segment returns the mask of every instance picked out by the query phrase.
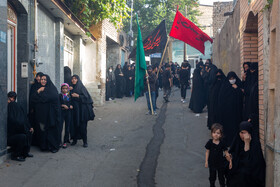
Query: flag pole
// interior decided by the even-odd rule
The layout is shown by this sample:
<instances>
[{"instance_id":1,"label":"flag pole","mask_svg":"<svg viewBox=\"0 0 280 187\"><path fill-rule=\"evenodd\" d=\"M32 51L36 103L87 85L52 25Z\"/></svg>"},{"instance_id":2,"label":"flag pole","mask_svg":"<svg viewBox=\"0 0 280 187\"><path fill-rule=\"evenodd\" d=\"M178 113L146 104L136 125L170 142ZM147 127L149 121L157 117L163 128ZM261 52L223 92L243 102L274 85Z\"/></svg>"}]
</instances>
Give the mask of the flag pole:
<instances>
[{"instance_id":1,"label":"flag pole","mask_svg":"<svg viewBox=\"0 0 280 187\"><path fill-rule=\"evenodd\" d=\"M157 73L157 77L158 79L158 75L162 65L163 59L165 55L166 51L169 41L170 37L168 35L167 37L167 41L163 52L159 66Z\"/></svg>"},{"instance_id":2,"label":"flag pole","mask_svg":"<svg viewBox=\"0 0 280 187\"><path fill-rule=\"evenodd\" d=\"M153 104L152 105L151 93L149 81L148 76L147 78L148 90L149 96L150 104L152 115L154 115ZM149 75L147 70L146 69L146 74Z\"/></svg>"}]
</instances>

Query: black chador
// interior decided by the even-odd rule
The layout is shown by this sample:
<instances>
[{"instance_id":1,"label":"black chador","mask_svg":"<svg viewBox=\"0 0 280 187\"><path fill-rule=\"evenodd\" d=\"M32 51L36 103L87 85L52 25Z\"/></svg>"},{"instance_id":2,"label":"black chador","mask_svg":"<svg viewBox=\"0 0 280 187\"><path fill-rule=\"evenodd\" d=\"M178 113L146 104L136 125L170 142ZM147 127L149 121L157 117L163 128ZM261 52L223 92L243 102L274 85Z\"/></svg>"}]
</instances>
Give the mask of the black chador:
<instances>
[{"instance_id":1,"label":"black chador","mask_svg":"<svg viewBox=\"0 0 280 187\"><path fill-rule=\"evenodd\" d=\"M229 72L226 78L221 87L218 98L218 105L219 123L223 126L224 130L224 139L227 146L230 146L234 137L238 130L238 126L242 120L243 93L241 89L241 82L240 80L234 72Z\"/></svg>"},{"instance_id":2,"label":"black chador","mask_svg":"<svg viewBox=\"0 0 280 187\"><path fill-rule=\"evenodd\" d=\"M59 134L60 118L60 114L59 97L58 92L56 88L50 79L51 78L47 75L43 75L41 78L41 88L40 88L31 96L33 104L34 102L35 104L35 113L36 121L39 123L40 141L39 143L41 150L45 151L48 150L52 152L57 152L59 148ZM42 80L46 80L46 84L42 85ZM44 88L43 92L39 90L43 87L45 87Z\"/></svg>"},{"instance_id":3,"label":"black chador","mask_svg":"<svg viewBox=\"0 0 280 187\"><path fill-rule=\"evenodd\" d=\"M73 112L73 123L75 131L74 134L72 145L76 144L78 139L82 138L83 139L84 147L87 147L87 124L89 120L94 120L95 115L93 111L93 101L90 95L80 79L78 75L73 75L72 78L72 85L73 89L71 91L72 98ZM73 78L77 79L77 80L76 84L73 84ZM75 93L79 95L78 97L74 97L73 94Z\"/></svg>"},{"instance_id":4,"label":"black chador","mask_svg":"<svg viewBox=\"0 0 280 187\"><path fill-rule=\"evenodd\" d=\"M219 94L221 86L226 77L221 69L217 69L219 70L216 70L216 79L211 88L210 87L209 95L209 99L208 114L208 118L207 125L209 129L210 129L213 124L218 122L219 111L217 105L218 107L218 97L217 97Z\"/></svg>"},{"instance_id":5,"label":"black chador","mask_svg":"<svg viewBox=\"0 0 280 187\"><path fill-rule=\"evenodd\" d=\"M115 75L113 71L113 67L112 66L107 70L106 79L106 101L108 101L110 99L114 99L115 97Z\"/></svg>"},{"instance_id":6,"label":"black chador","mask_svg":"<svg viewBox=\"0 0 280 187\"><path fill-rule=\"evenodd\" d=\"M259 117L258 96L258 64L256 63L252 63L250 69L250 71L246 73L251 75L249 81L245 82L247 83L245 89L244 87L245 96L246 96L244 100L244 110L243 114L246 116L244 116L244 120L246 120L251 119L253 124L253 125L258 124L258 119L259 121L258 115Z\"/></svg>"},{"instance_id":7,"label":"black chador","mask_svg":"<svg viewBox=\"0 0 280 187\"><path fill-rule=\"evenodd\" d=\"M205 90L204 83L203 79L201 75L201 66L204 65L199 63L194 71L193 76L192 90L190 102L189 107L194 113L202 113L203 110L206 104L205 97Z\"/></svg>"},{"instance_id":8,"label":"black chador","mask_svg":"<svg viewBox=\"0 0 280 187\"><path fill-rule=\"evenodd\" d=\"M39 145L40 139L39 128L40 130L39 124L36 120L35 113L35 103L32 102L32 95L37 92L37 91L41 86L40 81L41 77L43 74L42 72L38 72L36 75L36 79L35 77L33 84L31 86L29 96L29 111L28 115L31 126L34 130L34 132L32 138L32 145L40 146Z\"/></svg>"},{"instance_id":9,"label":"black chador","mask_svg":"<svg viewBox=\"0 0 280 187\"><path fill-rule=\"evenodd\" d=\"M260 142L259 137L255 132L254 134L253 126L248 121L243 121L240 125L239 130L237 133L229 152L232 154L232 162L233 166L230 171L229 180L229 187L265 187L265 160L264 160ZM251 138L249 149L250 150L246 151L244 149L245 142L240 138L239 132L245 130L250 134Z\"/></svg>"},{"instance_id":10,"label":"black chador","mask_svg":"<svg viewBox=\"0 0 280 187\"><path fill-rule=\"evenodd\" d=\"M123 72L122 71L120 64L118 64L116 68L114 74L115 72L116 84L116 97L118 98L122 98L124 95L125 90L126 86L126 84Z\"/></svg>"},{"instance_id":11,"label":"black chador","mask_svg":"<svg viewBox=\"0 0 280 187\"><path fill-rule=\"evenodd\" d=\"M132 72L131 67L128 67L127 71L126 72L126 78L125 76L126 80L126 94L125 92L126 97L131 97L133 93L134 85L134 77L133 77L134 75L133 70Z\"/></svg>"},{"instance_id":12,"label":"black chador","mask_svg":"<svg viewBox=\"0 0 280 187\"><path fill-rule=\"evenodd\" d=\"M7 143L12 149L12 159L18 160L18 158L19 158L23 159L29 155L30 147L32 136L31 131L30 133L31 127L28 121L26 113L23 109L18 103L14 102L10 102L8 105L8 115L7 128L8 134ZM19 161L23 161L25 160L21 160Z\"/></svg>"}]
</instances>

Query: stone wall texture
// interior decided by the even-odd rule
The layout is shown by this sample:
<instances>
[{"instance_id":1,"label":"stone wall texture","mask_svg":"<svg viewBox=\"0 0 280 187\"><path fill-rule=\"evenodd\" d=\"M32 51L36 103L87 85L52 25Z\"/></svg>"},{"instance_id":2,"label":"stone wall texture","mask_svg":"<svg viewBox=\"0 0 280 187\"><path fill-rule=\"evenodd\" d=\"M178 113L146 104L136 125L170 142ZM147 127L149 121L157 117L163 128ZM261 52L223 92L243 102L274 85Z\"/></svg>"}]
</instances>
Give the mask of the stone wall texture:
<instances>
[{"instance_id":1,"label":"stone wall texture","mask_svg":"<svg viewBox=\"0 0 280 187\"><path fill-rule=\"evenodd\" d=\"M239 77L241 75L240 68L240 34L239 30L240 20L240 9L239 2L235 8L233 15L227 18L224 25L221 29L220 33L215 33L217 34L213 37L215 38L213 44L213 61L218 67L223 69L224 73L226 74L230 71L235 71Z\"/></svg>"},{"instance_id":2,"label":"stone wall texture","mask_svg":"<svg viewBox=\"0 0 280 187\"><path fill-rule=\"evenodd\" d=\"M213 35L215 36L218 31L218 30L222 28L224 24L226 19L227 19L227 15L225 18L224 13L229 12L231 12L233 9L233 2L231 1L227 2L214 2L213 5Z\"/></svg>"},{"instance_id":3,"label":"stone wall texture","mask_svg":"<svg viewBox=\"0 0 280 187\"><path fill-rule=\"evenodd\" d=\"M213 18L212 20L213 14L213 6L207 5L199 5L198 9L201 13L201 15L197 17L198 22L202 31L206 33L208 36L213 37Z\"/></svg>"}]
</instances>

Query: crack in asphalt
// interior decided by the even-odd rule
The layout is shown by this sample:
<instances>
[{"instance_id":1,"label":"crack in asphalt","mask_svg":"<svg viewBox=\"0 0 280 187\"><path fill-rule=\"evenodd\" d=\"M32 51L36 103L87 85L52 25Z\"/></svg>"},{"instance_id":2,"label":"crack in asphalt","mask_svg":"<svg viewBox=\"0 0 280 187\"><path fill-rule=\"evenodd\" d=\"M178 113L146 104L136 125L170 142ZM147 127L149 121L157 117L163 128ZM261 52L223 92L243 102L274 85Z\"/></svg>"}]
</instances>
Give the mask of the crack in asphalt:
<instances>
[{"instance_id":1,"label":"crack in asphalt","mask_svg":"<svg viewBox=\"0 0 280 187\"><path fill-rule=\"evenodd\" d=\"M156 185L155 178L156 170L158 162L158 158L160 154L160 148L164 141L165 135L163 127L164 124L166 119L167 104L165 102L161 107L161 109L157 119L156 118L156 122L153 127L153 136L146 148L146 153L144 158L140 166L140 170L137 176L137 181L138 187L153 187Z\"/></svg>"}]
</instances>

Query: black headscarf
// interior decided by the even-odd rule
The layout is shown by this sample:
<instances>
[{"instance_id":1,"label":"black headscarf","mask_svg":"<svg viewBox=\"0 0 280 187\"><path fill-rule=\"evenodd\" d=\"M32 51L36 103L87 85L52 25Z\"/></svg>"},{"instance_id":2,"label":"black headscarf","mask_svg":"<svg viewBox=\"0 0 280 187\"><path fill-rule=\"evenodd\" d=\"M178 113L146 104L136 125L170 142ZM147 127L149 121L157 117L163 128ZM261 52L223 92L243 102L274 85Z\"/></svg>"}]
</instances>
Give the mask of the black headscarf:
<instances>
[{"instance_id":1,"label":"black headscarf","mask_svg":"<svg viewBox=\"0 0 280 187\"><path fill-rule=\"evenodd\" d=\"M17 134L26 134L30 128L30 125L28 121L27 116L22 107L16 102L10 102L8 105L8 126L7 124L8 132L8 136L11 136Z\"/></svg>"},{"instance_id":2,"label":"black headscarf","mask_svg":"<svg viewBox=\"0 0 280 187\"><path fill-rule=\"evenodd\" d=\"M35 92L41 87L41 83L36 80L36 77L40 76L41 78L43 74L44 75L42 72L38 72L35 77L34 80L34 82L31 86L29 94L29 111L33 109L34 106L33 105L31 101L31 98L30 98L33 93L34 95L34 91Z\"/></svg>"},{"instance_id":3,"label":"black headscarf","mask_svg":"<svg viewBox=\"0 0 280 187\"><path fill-rule=\"evenodd\" d=\"M244 66L247 65L248 65L249 69L246 71L249 71L250 70L251 62L246 62L244 63L243 64L243 68L244 72L246 72Z\"/></svg>"},{"instance_id":4,"label":"black headscarf","mask_svg":"<svg viewBox=\"0 0 280 187\"><path fill-rule=\"evenodd\" d=\"M205 93L205 88L203 79L201 75L201 69L200 65L204 63L199 63L198 62L197 67L194 71L193 76L193 80L191 96L190 100L189 107L194 113L201 113L206 104Z\"/></svg>"},{"instance_id":5,"label":"black headscarf","mask_svg":"<svg viewBox=\"0 0 280 187\"><path fill-rule=\"evenodd\" d=\"M233 167L230 171L230 187L233 186L250 187L248 186L261 187L265 187L265 161L263 155L259 138L256 133L254 133L252 124L247 121L242 121L239 127L239 132L237 133L232 145L231 146L229 151L232 155L232 159ZM244 143L241 139L239 134L242 130L246 130L251 136L250 148L246 153L244 150Z\"/></svg>"},{"instance_id":6,"label":"black headscarf","mask_svg":"<svg viewBox=\"0 0 280 187\"><path fill-rule=\"evenodd\" d=\"M93 101L90 95L80 79L78 75L74 75L70 78L72 79L74 76L77 80L77 83L75 85L71 84L71 85L73 88L74 89L70 92L72 93L76 93L83 96L83 97L80 98L82 102L82 103L89 104L93 104Z\"/></svg>"},{"instance_id":7,"label":"black headscarf","mask_svg":"<svg viewBox=\"0 0 280 187\"><path fill-rule=\"evenodd\" d=\"M222 70L217 68L215 76L216 74L216 76L214 84L212 86L209 91L209 97L208 114L207 125L209 129L210 129L213 124L218 122L219 118L218 119L219 114L218 105L218 97L221 87L223 83L226 78ZM218 76L217 75L218 73L222 74Z\"/></svg>"},{"instance_id":8,"label":"black headscarf","mask_svg":"<svg viewBox=\"0 0 280 187\"><path fill-rule=\"evenodd\" d=\"M72 97L73 111L73 122L75 126L78 126L81 121L82 121L86 122L90 120L94 120L95 115L93 111L93 101L90 95L80 79L78 75L73 75L72 78L75 77L77 80L77 82L74 86L72 83L73 90L71 90L71 94L73 93L77 93L79 96L79 98Z\"/></svg>"},{"instance_id":9,"label":"black headscarf","mask_svg":"<svg viewBox=\"0 0 280 187\"><path fill-rule=\"evenodd\" d=\"M35 103L36 107L36 117L37 121L47 125L54 126L58 125L59 123L59 118L57 113L59 113L59 97L57 89L52 82L49 76L45 74L41 77L46 76L46 80L47 82L45 86L40 85L42 86L40 87L45 87L44 91L43 91L38 94L37 91L33 94L31 98L33 103Z\"/></svg>"},{"instance_id":10,"label":"black headscarf","mask_svg":"<svg viewBox=\"0 0 280 187\"><path fill-rule=\"evenodd\" d=\"M226 79L223 81L218 97L218 106L219 114L218 119L220 124L224 126L225 141L228 146L230 145L235 135L235 134L238 130L238 126L242 120L243 95L243 93L241 90L241 82L240 80L234 72L229 72ZM236 89L232 87L232 84L230 84L229 79L233 76L236 80L235 84L238 85Z\"/></svg>"}]
</instances>

